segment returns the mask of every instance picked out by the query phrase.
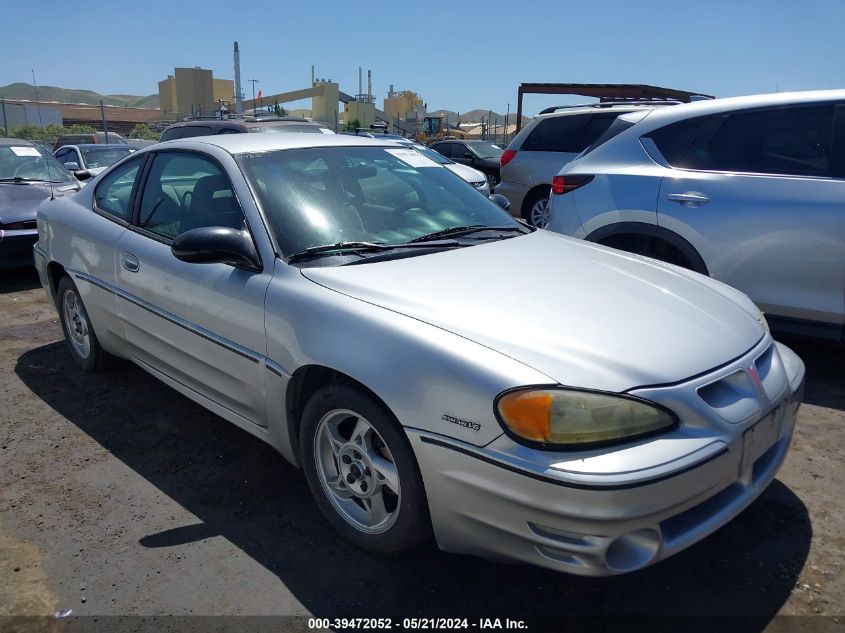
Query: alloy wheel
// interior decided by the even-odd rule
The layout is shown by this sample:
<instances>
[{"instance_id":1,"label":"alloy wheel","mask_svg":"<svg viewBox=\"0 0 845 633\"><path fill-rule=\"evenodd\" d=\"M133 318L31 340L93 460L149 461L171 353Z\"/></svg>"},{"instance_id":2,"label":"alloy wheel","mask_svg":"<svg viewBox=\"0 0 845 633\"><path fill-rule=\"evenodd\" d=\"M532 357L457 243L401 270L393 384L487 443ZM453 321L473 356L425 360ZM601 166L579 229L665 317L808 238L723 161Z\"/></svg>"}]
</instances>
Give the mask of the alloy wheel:
<instances>
[{"instance_id":1,"label":"alloy wheel","mask_svg":"<svg viewBox=\"0 0 845 633\"><path fill-rule=\"evenodd\" d=\"M74 290L68 290L64 293L63 300L63 315L70 342L77 354L83 359L87 359L91 352L91 348L90 329L87 315L79 298Z\"/></svg>"},{"instance_id":2,"label":"alloy wheel","mask_svg":"<svg viewBox=\"0 0 845 633\"><path fill-rule=\"evenodd\" d=\"M549 200L547 199L540 199L532 205L529 215L529 221L534 227L543 229L547 227L550 219Z\"/></svg>"},{"instance_id":3,"label":"alloy wheel","mask_svg":"<svg viewBox=\"0 0 845 633\"><path fill-rule=\"evenodd\" d=\"M390 529L395 522L399 513L401 497L401 489L398 471L391 452L382 437L364 417L352 410L338 409L327 412L317 426L314 445L314 454L319 480L330 502L341 517L356 529L369 534L380 534Z\"/></svg>"}]
</instances>

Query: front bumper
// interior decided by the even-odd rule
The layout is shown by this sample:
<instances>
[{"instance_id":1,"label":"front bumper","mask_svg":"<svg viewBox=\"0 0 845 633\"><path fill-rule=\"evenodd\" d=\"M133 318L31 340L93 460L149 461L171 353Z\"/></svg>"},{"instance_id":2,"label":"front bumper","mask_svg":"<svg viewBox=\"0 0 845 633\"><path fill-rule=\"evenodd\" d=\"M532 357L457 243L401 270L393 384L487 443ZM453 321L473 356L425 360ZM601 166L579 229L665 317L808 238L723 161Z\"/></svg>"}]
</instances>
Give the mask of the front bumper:
<instances>
[{"instance_id":1,"label":"front bumper","mask_svg":"<svg viewBox=\"0 0 845 633\"><path fill-rule=\"evenodd\" d=\"M28 267L33 265L33 254L32 248L38 238L38 234L37 229L26 229L24 230L0 230L0 268L15 268Z\"/></svg>"},{"instance_id":2,"label":"front bumper","mask_svg":"<svg viewBox=\"0 0 845 633\"><path fill-rule=\"evenodd\" d=\"M423 475L437 543L445 551L473 554L500 560L517 561L584 576L608 576L641 569L673 555L719 529L755 500L771 482L787 454L803 392L804 364L789 350L768 340L769 349L775 348L785 386L758 412L739 423L726 422L710 436L701 421L684 417L677 436L646 439L632 446L581 453L583 460L564 453L551 454L518 446L505 448L510 441L504 436L481 449L442 436L408 430ZM723 377L769 353L758 346L747 356L717 371ZM654 463L648 467L626 466L625 459L651 453ZM692 380L694 393L713 378L712 374ZM685 385L673 385L669 387L676 395ZM533 465L525 458L538 457Z\"/></svg>"}]
</instances>

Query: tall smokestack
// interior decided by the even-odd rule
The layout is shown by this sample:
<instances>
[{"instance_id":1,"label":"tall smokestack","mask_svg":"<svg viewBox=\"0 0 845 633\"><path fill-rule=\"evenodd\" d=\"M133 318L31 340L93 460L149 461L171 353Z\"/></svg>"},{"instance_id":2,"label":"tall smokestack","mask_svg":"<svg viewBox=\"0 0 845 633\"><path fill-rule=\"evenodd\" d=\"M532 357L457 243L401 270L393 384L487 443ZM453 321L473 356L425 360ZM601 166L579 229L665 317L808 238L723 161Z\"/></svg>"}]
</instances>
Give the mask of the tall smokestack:
<instances>
[{"instance_id":1,"label":"tall smokestack","mask_svg":"<svg viewBox=\"0 0 845 633\"><path fill-rule=\"evenodd\" d=\"M314 85L315 81L315 67L312 63L311 68L311 80L312 86Z\"/></svg>"},{"instance_id":2,"label":"tall smokestack","mask_svg":"<svg viewBox=\"0 0 845 633\"><path fill-rule=\"evenodd\" d=\"M362 67L359 66L359 81L358 92L359 98L363 91L362 80Z\"/></svg>"},{"instance_id":3,"label":"tall smokestack","mask_svg":"<svg viewBox=\"0 0 845 633\"><path fill-rule=\"evenodd\" d=\"M368 69L368 102L372 102L372 87L371 74L371 70Z\"/></svg>"},{"instance_id":4,"label":"tall smokestack","mask_svg":"<svg viewBox=\"0 0 845 633\"><path fill-rule=\"evenodd\" d=\"M235 87L235 99L236 103L235 112L238 114L242 114L242 97L240 73L240 67L239 46L237 40L234 43L234 65Z\"/></svg>"}]
</instances>

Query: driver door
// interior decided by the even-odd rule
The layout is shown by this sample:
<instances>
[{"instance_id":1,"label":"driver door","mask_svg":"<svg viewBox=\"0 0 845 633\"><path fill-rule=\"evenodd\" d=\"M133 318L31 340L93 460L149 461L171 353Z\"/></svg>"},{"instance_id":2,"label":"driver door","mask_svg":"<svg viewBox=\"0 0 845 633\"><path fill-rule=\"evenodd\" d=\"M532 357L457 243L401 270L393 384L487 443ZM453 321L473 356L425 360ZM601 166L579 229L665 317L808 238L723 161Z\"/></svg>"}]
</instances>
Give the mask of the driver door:
<instances>
[{"instance_id":1,"label":"driver door","mask_svg":"<svg viewBox=\"0 0 845 633\"><path fill-rule=\"evenodd\" d=\"M130 355L149 371L209 400L246 421L265 427L262 362L265 356L264 297L273 270L248 270L225 264L203 264L180 262L169 248L174 237L187 230L208 226L224 226L250 231L224 168L208 155L192 151L174 150L155 153L142 189L134 223L118 242L118 309Z\"/></svg>"}]
</instances>

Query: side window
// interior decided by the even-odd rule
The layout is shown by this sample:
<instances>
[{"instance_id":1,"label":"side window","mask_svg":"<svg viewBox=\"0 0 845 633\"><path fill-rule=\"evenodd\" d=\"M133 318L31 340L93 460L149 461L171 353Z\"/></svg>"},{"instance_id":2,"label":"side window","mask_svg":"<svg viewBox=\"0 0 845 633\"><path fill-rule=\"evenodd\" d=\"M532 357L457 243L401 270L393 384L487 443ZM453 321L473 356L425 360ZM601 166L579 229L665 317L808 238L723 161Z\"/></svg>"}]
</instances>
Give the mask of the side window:
<instances>
[{"instance_id":1,"label":"side window","mask_svg":"<svg viewBox=\"0 0 845 633\"><path fill-rule=\"evenodd\" d=\"M236 134L241 133L241 131L237 129L233 128L222 128L216 133L219 134Z\"/></svg>"},{"instance_id":2,"label":"side window","mask_svg":"<svg viewBox=\"0 0 845 633\"><path fill-rule=\"evenodd\" d=\"M186 126L181 129L181 133L180 138L187 138L191 137L211 135L213 130L208 126Z\"/></svg>"},{"instance_id":3,"label":"side window","mask_svg":"<svg viewBox=\"0 0 845 633\"><path fill-rule=\"evenodd\" d=\"M521 149L529 151L546 151L579 153L585 148L581 146L581 131L588 117L584 115L564 115L545 119L537 125L522 145Z\"/></svg>"},{"instance_id":4,"label":"side window","mask_svg":"<svg viewBox=\"0 0 845 633\"><path fill-rule=\"evenodd\" d=\"M466 145L462 143L452 143L451 152L451 157L461 159L466 159L466 154L473 154Z\"/></svg>"},{"instance_id":5,"label":"side window","mask_svg":"<svg viewBox=\"0 0 845 633\"><path fill-rule=\"evenodd\" d=\"M684 159L695 154L698 150L689 151L693 143L702 131L708 117L695 117L668 125L653 132L648 136L655 144L659 152L670 165L678 167L687 167L690 165Z\"/></svg>"},{"instance_id":6,"label":"side window","mask_svg":"<svg viewBox=\"0 0 845 633\"><path fill-rule=\"evenodd\" d=\"M156 155L145 184L141 200L138 226L163 237L170 239L187 230L210 226L221 226L243 230L244 218L228 179L216 163L198 154L183 152L163 152Z\"/></svg>"},{"instance_id":7,"label":"side window","mask_svg":"<svg viewBox=\"0 0 845 633\"><path fill-rule=\"evenodd\" d=\"M829 176L830 170L834 107L830 105L782 108L729 115L711 140L701 147L693 147L691 155L685 162L693 169L701 169L752 173L815 176Z\"/></svg>"},{"instance_id":8,"label":"side window","mask_svg":"<svg viewBox=\"0 0 845 633\"><path fill-rule=\"evenodd\" d=\"M442 155L449 158L453 155L451 153L451 149L452 143L440 143L432 146L433 149Z\"/></svg>"},{"instance_id":9,"label":"side window","mask_svg":"<svg viewBox=\"0 0 845 633\"><path fill-rule=\"evenodd\" d=\"M165 130L162 134L160 138L161 142L181 138L184 127L173 127Z\"/></svg>"},{"instance_id":10,"label":"side window","mask_svg":"<svg viewBox=\"0 0 845 633\"><path fill-rule=\"evenodd\" d=\"M144 158L139 158L128 161L105 176L97 186L94 195L95 204L98 209L128 222L131 221L132 211L132 190Z\"/></svg>"},{"instance_id":11,"label":"side window","mask_svg":"<svg viewBox=\"0 0 845 633\"><path fill-rule=\"evenodd\" d=\"M68 152L64 149L60 149L55 155L56 160L62 164L63 166L65 162L68 162L66 157Z\"/></svg>"}]
</instances>

